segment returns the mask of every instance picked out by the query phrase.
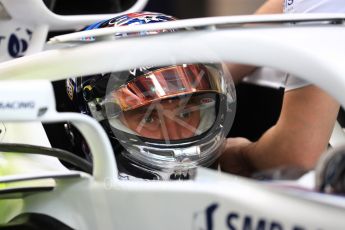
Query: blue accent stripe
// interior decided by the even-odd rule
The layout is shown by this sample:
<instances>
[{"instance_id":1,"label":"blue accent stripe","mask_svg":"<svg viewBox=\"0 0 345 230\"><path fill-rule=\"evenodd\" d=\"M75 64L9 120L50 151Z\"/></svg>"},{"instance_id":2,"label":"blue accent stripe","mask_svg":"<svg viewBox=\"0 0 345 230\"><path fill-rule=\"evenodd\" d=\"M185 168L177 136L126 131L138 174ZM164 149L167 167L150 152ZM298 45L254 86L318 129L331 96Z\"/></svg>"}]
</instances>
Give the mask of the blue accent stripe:
<instances>
[{"instance_id":1,"label":"blue accent stripe","mask_svg":"<svg viewBox=\"0 0 345 230\"><path fill-rule=\"evenodd\" d=\"M108 20L105 20L92 24L85 29L86 30L90 30L94 29L99 28L99 26L104 22Z\"/></svg>"}]
</instances>

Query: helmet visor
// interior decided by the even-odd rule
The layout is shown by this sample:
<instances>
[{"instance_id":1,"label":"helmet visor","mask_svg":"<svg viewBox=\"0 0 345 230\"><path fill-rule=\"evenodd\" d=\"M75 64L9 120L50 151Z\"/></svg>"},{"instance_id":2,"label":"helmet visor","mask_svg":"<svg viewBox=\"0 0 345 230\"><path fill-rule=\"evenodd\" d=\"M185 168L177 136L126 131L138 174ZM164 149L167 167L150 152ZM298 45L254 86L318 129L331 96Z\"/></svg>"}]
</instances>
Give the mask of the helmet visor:
<instances>
[{"instance_id":1,"label":"helmet visor","mask_svg":"<svg viewBox=\"0 0 345 230\"><path fill-rule=\"evenodd\" d=\"M122 111L126 111L150 104L157 100L161 100L166 98L198 92L220 92L219 76L213 72L217 71L209 67L209 68L204 65L182 65L178 66L171 66L155 70L146 75L138 77L111 93L112 99L119 106Z\"/></svg>"},{"instance_id":2,"label":"helmet visor","mask_svg":"<svg viewBox=\"0 0 345 230\"><path fill-rule=\"evenodd\" d=\"M112 128L141 137L158 140L170 141L171 140L175 141L193 137L204 133L211 128L215 121L217 113L216 107L219 93L221 93L221 89L220 78L216 68L205 66L207 65L181 65L166 67L152 71L149 74L138 77L124 85L108 93L106 100L108 105L111 104L115 109L107 109L107 117Z\"/></svg>"}]
</instances>

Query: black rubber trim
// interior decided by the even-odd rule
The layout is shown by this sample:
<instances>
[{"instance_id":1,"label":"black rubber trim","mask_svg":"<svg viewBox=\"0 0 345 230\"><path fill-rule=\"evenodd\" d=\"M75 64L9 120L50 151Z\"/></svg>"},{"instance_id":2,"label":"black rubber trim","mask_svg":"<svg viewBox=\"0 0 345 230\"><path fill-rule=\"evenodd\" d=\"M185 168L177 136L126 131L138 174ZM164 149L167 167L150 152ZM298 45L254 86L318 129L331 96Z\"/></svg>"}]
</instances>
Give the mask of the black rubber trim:
<instances>
[{"instance_id":1,"label":"black rubber trim","mask_svg":"<svg viewBox=\"0 0 345 230\"><path fill-rule=\"evenodd\" d=\"M0 143L0 152L13 153L31 154L35 154L51 156L56 157L61 160L65 161L78 167L90 174L92 174L92 164L84 159L79 157L76 155L68 151L56 148L51 148L39 146L25 144L9 143Z\"/></svg>"},{"instance_id":2,"label":"black rubber trim","mask_svg":"<svg viewBox=\"0 0 345 230\"><path fill-rule=\"evenodd\" d=\"M11 188L1 189L0 192L0 200L5 199L14 199L23 198L28 195L34 193L52 191L55 187L53 186L38 186L34 187L25 187Z\"/></svg>"},{"instance_id":3,"label":"black rubber trim","mask_svg":"<svg viewBox=\"0 0 345 230\"><path fill-rule=\"evenodd\" d=\"M55 218L44 214L34 213L23 213L13 218L12 220L5 224L1 224L0 226L0 230L41 230L45 229L54 230L70 230L74 229L70 227L66 225L66 224Z\"/></svg>"},{"instance_id":4,"label":"black rubber trim","mask_svg":"<svg viewBox=\"0 0 345 230\"><path fill-rule=\"evenodd\" d=\"M19 177L22 175L13 175L18 177L14 178L7 178L4 176L5 178L1 178L0 176L0 183L8 183L22 181L27 181L45 179L52 179L71 178L80 178L81 176L81 174L77 172L76 173L70 172L64 173L60 173L60 175L57 171L55 175L53 171L51 174L34 175L30 176L25 176Z\"/></svg>"}]
</instances>

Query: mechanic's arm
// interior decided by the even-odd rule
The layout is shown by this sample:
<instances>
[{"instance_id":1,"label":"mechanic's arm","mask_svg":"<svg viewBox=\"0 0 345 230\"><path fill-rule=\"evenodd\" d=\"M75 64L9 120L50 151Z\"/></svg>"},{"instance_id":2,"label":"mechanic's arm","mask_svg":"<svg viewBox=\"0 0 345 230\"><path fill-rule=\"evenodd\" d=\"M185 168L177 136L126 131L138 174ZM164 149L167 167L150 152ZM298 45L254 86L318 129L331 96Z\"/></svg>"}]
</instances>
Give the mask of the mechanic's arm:
<instances>
[{"instance_id":1,"label":"mechanic's arm","mask_svg":"<svg viewBox=\"0 0 345 230\"><path fill-rule=\"evenodd\" d=\"M284 0L267 0L263 5L256 10L255 14L272 14L283 13Z\"/></svg>"},{"instance_id":2,"label":"mechanic's arm","mask_svg":"<svg viewBox=\"0 0 345 230\"><path fill-rule=\"evenodd\" d=\"M228 138L226 148L221 160L222 170L230 172L240 174L247 176L253 172L281 166L297 166L305 169L309 169L313 168L322 152L326 150L328 143L339 109L339 104L327 94L315 86L311 85L305 87L285 92L282 110L277 124L269 129L257 142L251 142L243 138Z\"/></svg>"},{"instance_id":3,"label":"mechanic's arm","mask_svg":"<svg viewBox=\"0 0 345 230\"><path fill-rule=\"evenodd\" d=\"M241 81L243 77L253 72L257 67L255 66L232 63L227 64L232 76L235 83L237 83ZM255 14L272 14L283 13L283 8L284 0L267 0L260 8L256 10Z\"/></svg>"},{"instance_id":4,"label":"mechanic's arm","mask_svg":"<svg viewBox=\"0 0 345 230\"><path fill-rule=\"evenodd\" d=\"M305 87L285 92L284 97L283 105L280 117L276 125L270 128L258 141L253 143L244 138L229 138L226 144L226 148L221 160L222 170L248 176L253 172L281 166L298 166L305 169L313 168L321 153L326 149L337 115L339 108L338 103L316 86L309 85ZM256 14L283 13L283 0L268 0L264 5L257 10ZM252 71L257 67L233 64L228 64L228 66L236 82Z\"/></svg>"}]
</instances>

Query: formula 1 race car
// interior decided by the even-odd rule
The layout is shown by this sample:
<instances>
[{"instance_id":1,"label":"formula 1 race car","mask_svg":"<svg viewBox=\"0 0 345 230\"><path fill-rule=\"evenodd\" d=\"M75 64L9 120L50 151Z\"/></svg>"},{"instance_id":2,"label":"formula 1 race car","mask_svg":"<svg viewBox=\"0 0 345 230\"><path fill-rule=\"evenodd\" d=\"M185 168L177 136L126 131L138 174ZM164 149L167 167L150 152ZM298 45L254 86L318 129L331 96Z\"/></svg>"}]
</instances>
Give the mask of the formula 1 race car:
<instances>
[{"instance_id":1,"label":"formula 1 race car","mask_svg":"<svg viewBox=\"0 0 345 230\"><path fill-rule=\"evenodd\" d=\"M49 40L50 48L44 45L48 31L59 31L79 29L89 24L110 18L116 15L59 16L49 11L41 0L0 0L1 15L0 22L1 29L0 46L1 57L0 72L0 149L1 153L0 160L0 229L211 229L309 230L344 229L345 197L318 192L321 178L334 176L336 167L341 167L344 163L342 158L344 135L341 127L335 127L331 143L332 147L331 154L322 163L316 174L310 171L296 180L283 181L277 180L263 182L199 167L194 179L170 181L160 180L121 180L118 175L118 168L110 141L102 126L94 119L83 114L70 112L57 112L55 95L51 82L79 76L132 69L144 66L180 64L202 62L231 62L268 67L291 73L319 86L345 106L345 64L344 24L345 14L238 16L189 19L142 25L82 31L54 37ZM66 151L51 147L41 123L55 123L69 120L83 135L92 153L92 164ZM172 30L162 35L136 36L141 31ZM127 12L137 12L143 9L147 1L140 0ZM134 35L118 39L112 39L115 33L129 33ZM58 160L77 166L83 170L71 170ZM338 156L336 164L332 164L332 156ZM345 177L340 172L338 181ZM27 17L27 11L33 16ZM93 64L97 56L97 65Z\"/></svg>"}]
</instances>

